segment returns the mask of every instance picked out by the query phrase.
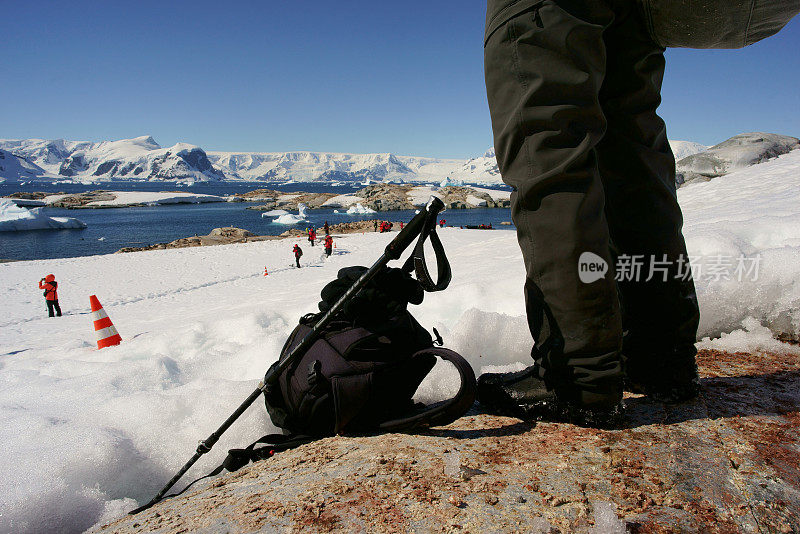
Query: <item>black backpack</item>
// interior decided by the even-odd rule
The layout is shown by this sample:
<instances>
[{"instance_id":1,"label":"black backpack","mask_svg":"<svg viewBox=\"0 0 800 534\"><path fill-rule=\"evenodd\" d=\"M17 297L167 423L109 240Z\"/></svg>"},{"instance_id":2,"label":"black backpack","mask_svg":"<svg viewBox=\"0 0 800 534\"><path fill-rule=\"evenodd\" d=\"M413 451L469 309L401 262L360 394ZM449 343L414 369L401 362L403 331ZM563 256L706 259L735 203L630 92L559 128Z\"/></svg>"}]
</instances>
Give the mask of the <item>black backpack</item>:
<instances>
[{"instance_id":1,"label":"black backpack","mask_svg":"<svg viewBox=\"0 0 800 534\"><path fill-rule=\"evenodd\" d=\"M429 333L408 313L407 304L421 304L425 292L442 291L448 287L452 273L441 242L435 232L436 217L445 207L439 198L433 198L386 247L382 256L371 268L353 267L340 270L336 279L323 288L318 313L304 316L287 341L277 362L270 367L264 379L240 406L207 439L200 442L193 456L148 503L130 512L136 514L160 501L202 455L208 453L224 432L263 394L268 412L274 423L287 433L265 436L244 449L232 449L221 466L168 497L178 496L198 481L226 470L233 471L249 463L321 437L342 433L385 431L406 431L428 426L448 424L464 414L473 405L476 389L475 376L469 364L455 352L442 348L439 333L435 344ZM435 365L437 356L452 363L459 373L460 387L454 398L427 406L414 402L413 397L420 384ZM436 283L432 280L425 259L425 245L428 239L436 257L438 275ZM399 259L406 248L418 237L417 244L401 270L386 268L387 262Z\"/></svg>"},{"instance_id":2,"label":"black backpack","mask_svg":"<svg viewBox=\"0 0 800 534\"><path fill-rule=\"evenodd\" d=\"M279 375L278 381L264 391L267 411L275 425L285 430L286 434L266 435L245 449L233 449L214 474L224 468L233 471L252 461L269 457L276 453L325 436L381 431L409 431L430 426L449 424L467 412L474 402L476 386L474 372L468 363L455 352L435 345L430 333L422 327L406 309L408 303L421 304L424 293L421 284L400 269L385 268L373 281L348 303L310 349ZM270 369L269 374L311 330L320 315L326 311L367 268L351 267L339 271L337 279L325 286L319 306L321 313L304 315L283 347L279 360ZM412 398L420 384L435 365L437 356L452 363L460 375L461 385L454 398L427 406L414 402ZM442 343L437 331L437 344Z\"/></svg>"}]
</instances>

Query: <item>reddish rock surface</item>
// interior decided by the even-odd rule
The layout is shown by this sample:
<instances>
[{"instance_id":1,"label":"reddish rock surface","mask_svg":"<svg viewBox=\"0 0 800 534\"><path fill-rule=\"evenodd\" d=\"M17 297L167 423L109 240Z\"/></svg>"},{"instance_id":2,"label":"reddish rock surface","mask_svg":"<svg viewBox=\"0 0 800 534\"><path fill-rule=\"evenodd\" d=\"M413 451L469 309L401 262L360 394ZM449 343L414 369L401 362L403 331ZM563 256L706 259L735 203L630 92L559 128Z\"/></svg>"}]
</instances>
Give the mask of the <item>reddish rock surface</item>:
<instances>
[{"instance_id":1,"label":"reddish rock surface","mask_svg":"<svg viewBox=\"0 0 800 534\"><path fill-rule=\"evenodd\" d=\"M800 532L800 359L795 355L700 352L699 360L704 381L700 399L677 406L658 404L636 396L628 397L625 429L616 430L587 429L567 424L537 423L473 412L448 427L433 429L420 435L340 436L318 441L212 480L196 490L96 530L104 532L254 532L258 531L469 532Z\"/></svg>"}]
</instances>

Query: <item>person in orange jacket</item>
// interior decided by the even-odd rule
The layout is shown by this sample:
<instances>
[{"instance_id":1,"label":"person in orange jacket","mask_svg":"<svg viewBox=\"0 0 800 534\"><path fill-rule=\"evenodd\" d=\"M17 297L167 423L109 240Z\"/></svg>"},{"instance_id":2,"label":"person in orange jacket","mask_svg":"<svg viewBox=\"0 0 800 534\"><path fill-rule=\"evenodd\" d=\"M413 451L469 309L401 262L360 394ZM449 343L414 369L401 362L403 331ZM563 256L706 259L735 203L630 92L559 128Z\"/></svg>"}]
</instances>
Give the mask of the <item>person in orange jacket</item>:
<instances>
[{"instance_id":1,"label":"person in orange jacket","mask_svg":"<svg viewBox=\"0 0 800 534\"><path fill-rule=\"evenodd\" d=\"M62 316L61 309L58 300L57 287L57 283L53 274L49 274L44 278L40 279L38 288L44 290L44 295L48 309L49 317L54 317L54 311L57 316Z\"/></svg>"},{"instance_id":2,"label":"person in orange jacket","mask_svg":"<svg viewBox=\"0 0 800 534\"><path fill-rule=\"evenodd\" d=\"M329 233L325 238L324 242L325 252L326 256L330 256L332 252L333 243L333 239Z\"/></svg>"}]
</instances>

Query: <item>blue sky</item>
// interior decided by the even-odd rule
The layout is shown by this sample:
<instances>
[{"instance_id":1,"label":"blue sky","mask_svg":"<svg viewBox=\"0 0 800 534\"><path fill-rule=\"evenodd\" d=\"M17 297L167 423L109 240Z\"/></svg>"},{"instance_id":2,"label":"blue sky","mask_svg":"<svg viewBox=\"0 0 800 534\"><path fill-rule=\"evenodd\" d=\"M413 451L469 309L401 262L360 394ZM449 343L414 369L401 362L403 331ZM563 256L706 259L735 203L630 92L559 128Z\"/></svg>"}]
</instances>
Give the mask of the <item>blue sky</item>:
<instances>
[{"instance_id":1,"label":"blue sky","mask_svg":"<svg viewBox=\"0 0 800 534\"><path fill-rule=\"evenodd\" d=\"M1 2L0 138L61 138L83 140L116 139L151 134L164 146L183 140L210 150L265 151L304 150L348 152L385 152L446 157L466 157L482 153L492 142L483 78L482 43L485 3L481 0L451 0L391 2L324 1L198 2ZM743 131L760 130L799 136L800 128L800 20L794 20L777 36L740 51L669 50L661 113L667 121L670 138L713 144Z\"/></svg>"}]
</instances>

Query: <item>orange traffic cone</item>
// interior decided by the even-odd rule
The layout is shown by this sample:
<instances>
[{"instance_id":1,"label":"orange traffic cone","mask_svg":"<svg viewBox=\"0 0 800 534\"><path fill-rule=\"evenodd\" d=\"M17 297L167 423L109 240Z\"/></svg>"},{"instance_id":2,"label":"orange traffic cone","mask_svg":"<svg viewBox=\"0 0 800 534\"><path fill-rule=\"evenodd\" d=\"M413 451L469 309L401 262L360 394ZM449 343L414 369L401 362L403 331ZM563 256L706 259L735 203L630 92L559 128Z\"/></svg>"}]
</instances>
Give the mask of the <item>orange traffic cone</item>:
<instances>
[{"instance_id":1,"label":"orange traffic cone","mask_svg":"<svg viewBox=\"0 0 800 534\"><path fill-rule=\"evenodd\" d=\"M122 340L115 327L103 308L96 296L92 295L90 298L90 303L97 341L98 349L120 344Z\"/></svg>"},{"instance_id":2,"label":"orange traffic cone","mask_svg":"<svg viewBox=\"0 0 800 534\"><path fill-rule=\"evenodd\" d=\"M268 276L268 271L266 265L265 267L263 276Z\"/></svg>"}]
</instances>

